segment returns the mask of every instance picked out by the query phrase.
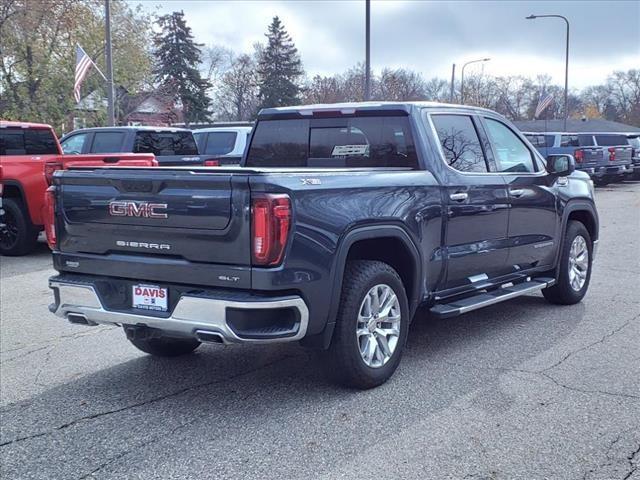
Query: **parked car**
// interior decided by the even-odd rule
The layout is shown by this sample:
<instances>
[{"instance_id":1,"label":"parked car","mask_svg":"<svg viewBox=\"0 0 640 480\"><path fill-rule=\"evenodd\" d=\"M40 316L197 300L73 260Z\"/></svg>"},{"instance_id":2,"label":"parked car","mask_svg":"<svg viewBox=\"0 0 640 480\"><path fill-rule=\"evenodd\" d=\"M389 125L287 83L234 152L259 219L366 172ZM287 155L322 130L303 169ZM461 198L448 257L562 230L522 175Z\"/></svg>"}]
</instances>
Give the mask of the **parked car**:
<instances>
[{"instance_id":1,"label":"parked car","mask_svg":"<svg viewBox=\"0 0 640 480\"><path fill-rule=\"evenodd\" d=\"M135 166L151 166L156 165L153 155L144 154L136 155L63 155L55 133L49 125L33 123L1 121L0 126L0 172L0 191L2 195L2 210L0 218L0 255L23 255L29 253L35 247L38 235L43 228L43 211L45 191L49 185L55 171L76 166L94 166L112 165Z\"/></svg>"},{"instance_id":2,"label":"parked car","mask_svg":"<svg viewBox=\"0 0 640 480\"><path fill-rule=\"evenodd\" d=\"M632 162L633 148L628 141L626 135L613 133L597 133L593 134L594 144L604 148L604 153L605 157L608 161L608 165L606 168L608 177L614 180L621 181L632 176L634 170Z\"/></svg>"},{"instance_id":3,"label":"parked car","mask_svg":"<svg viewBox=\"0 0 640 480\"><path fill-rule=\"evenodd\" d=\"M204 161L200 155L192 132L186 129L155 127L131 126L133 127L103 127L89 128L76 130L62 137L61 144L64 154L113 153L138 153L153 154L160 166L202 165Z\"/></svg>"},{"instance_id":4,"label":"parked car","mask_svg":"<svg viewBox=\"0 0 640 480\"><path fill-rule=\"evenodd\" d=\"M618 135L585 133L547 132L543 133L535 132L524 132L525 135L543 156L554 154L572 154L576 162L576 168L589 174L597 185L605 185L613 181L624 179L624 175L631 174L629 149L620 149L621 145L610 145L610 143L623 142L622 146L627 146L626 140Z\"/></svg>"},{"instance_id":5,"label":"parked car","mask_svg":"<svg viewBox=\"0 0 640 480\"><path fill-rule=\"evenodd\" d=\"M303 345L324 349L330 371L339 381L357 388L376 387L388 379L399 364L413 316L420 305L437 318L452 317L539 290L552 303L575 304L586 295L599 236L593 187L588 175L576 170L572 155L550 155L546 162L509 121L487 109L413 101L409 103L359 103L262 109L241 167L170 169L103 169L65 172L55 177L48 220L57 233L53 259L59 274L49 280L55 299L50 310L76 324L121 324L133 346L153 355L172 356L189 353L203 342L241 344L301 341Z\"/></svg>"},{"instance_id":6,"label":"parked car","mask_svg":"<svg viewBox=\"0 0 640 480\"><path fill-rule=\"evenodd\" d=\"M239 164L243 154L253 126L249 123L243 124L222 125L216 127L194 130L194 134L200 153L209 157L214 157L207 161L213 165L224 165Z\"/></svg>"},{"instance_id":7,"label":"parked car","mask_svg":"<svg viewBox=\"0 0 640 480\"><path fill-rule=\"evenodd\" d=\"M627 138L628 144L633 148L632 159L633 177L636 179L640 179L640 134L624 134Z\"/></svg>"}]
</instances>

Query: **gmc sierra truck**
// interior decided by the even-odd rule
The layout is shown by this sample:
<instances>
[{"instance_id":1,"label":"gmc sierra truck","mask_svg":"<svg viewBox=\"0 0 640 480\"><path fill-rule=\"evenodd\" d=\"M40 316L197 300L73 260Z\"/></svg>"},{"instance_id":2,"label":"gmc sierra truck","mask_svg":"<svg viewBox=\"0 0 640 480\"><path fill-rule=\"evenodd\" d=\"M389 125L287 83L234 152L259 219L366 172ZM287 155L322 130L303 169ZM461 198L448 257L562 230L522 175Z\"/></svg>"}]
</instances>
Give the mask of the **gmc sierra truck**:
<instances>
[{"instance_id":1,"label":"gmc sierra truck","mask_svg":"<svg viewBox=\"0 0 640 480\"><path fill-rule=\"evenodd\" d=\"M494 112L478 108L417 102L340 104L262 109L240 167L70 170L56 173L48 196L50 219L57 241L52 257L59 274L49 280L55 299L50 311L76 324L121 324L129 341L151 355L172 356L189 353L203 342L226 344L268 343L297 341L325 352L330 373L345 385L367 389L385 382L399 365L410 323L420 305L442 319L539 291L553 304L573 304L583 299L589 285L599 226L592 183L587 173L576 171L572 155L551 156L545 161L512 124Z\"/></svg>"}]
</instances>

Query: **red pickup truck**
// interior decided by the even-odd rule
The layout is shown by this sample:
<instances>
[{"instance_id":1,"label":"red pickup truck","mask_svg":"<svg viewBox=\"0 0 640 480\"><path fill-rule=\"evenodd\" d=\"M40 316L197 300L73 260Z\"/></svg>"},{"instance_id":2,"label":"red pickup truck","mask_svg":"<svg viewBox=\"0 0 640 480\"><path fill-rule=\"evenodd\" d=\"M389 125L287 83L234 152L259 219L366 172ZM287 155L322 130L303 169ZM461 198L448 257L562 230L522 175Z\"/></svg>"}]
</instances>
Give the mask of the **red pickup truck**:
<instances>
[{"instance_id":1,"label":"red pickup truck","mask_svg":"<svg viewBox=\"0 0 640 480\"><path fill-rule=\"evenodd\" d=\"M8 121L0 121L0 255L25 255L35 248L39 232L43 229L43 213L45 194L55 170L78 166L94 167L111 165L124 166L155 166L157 163L153 154L112 154L64 155L51 125Z\"/></svg>"}]
</instances>

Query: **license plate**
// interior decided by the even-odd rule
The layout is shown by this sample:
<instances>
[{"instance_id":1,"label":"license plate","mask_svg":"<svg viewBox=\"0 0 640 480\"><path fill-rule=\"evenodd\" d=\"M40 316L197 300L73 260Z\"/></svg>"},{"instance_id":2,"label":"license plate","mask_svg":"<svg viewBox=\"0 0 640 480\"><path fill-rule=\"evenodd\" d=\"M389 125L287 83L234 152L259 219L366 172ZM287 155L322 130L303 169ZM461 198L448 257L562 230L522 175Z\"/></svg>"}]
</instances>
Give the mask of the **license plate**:
<instances>
[{"instance_id":1,"label":"license plate","mask_svg":"<svg viewBox=\"0 0 640 480\"><path fill-rule=\"evenodd\" d=\"M132 306L139 309L159 311L167 311L168 289L152 285L144 285L134 285L132 288Z\"/></svg>"}]
</instances>

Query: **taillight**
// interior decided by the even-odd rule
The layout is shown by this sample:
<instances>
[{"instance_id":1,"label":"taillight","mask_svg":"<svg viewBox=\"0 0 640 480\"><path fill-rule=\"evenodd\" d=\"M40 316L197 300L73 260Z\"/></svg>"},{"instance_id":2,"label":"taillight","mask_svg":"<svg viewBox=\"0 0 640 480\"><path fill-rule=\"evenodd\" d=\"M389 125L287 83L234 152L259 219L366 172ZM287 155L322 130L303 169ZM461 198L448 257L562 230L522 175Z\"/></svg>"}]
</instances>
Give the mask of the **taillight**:
<instances>
[{"instance_id":1,"label":"taillight","mask_svg":"<svg viewBox=\"0 0 640 480\"><path fill-rule=\"evenodd\" d=\"M48 245L53 251L57 244L57 238L55 224L55 187L51 186L45 191L44 212L43 216L45 227L45 231Z\"/></svg>"},{"instance_id":2,"label":"taillight","mask_svg":"<svg viewBox=\"0 0 640 480\"><path fill-rule=\"evenodd\" d=\"M252 254L253 264L269 266L277 265L281 262L291 226L291 206L289 197L285 194L258 194L252 196Z\"/></svg>"},{"instance_id":3,"label":"taillight","mask_svg":"<svg viewBox=\"0 0 640 480\"><path fill-rule=\"evenodd\" d=\"M208 159L204 161L204 165L207 166L220 166L220 164L218 160L210 159Z\"/></svg>"},{"instance_id":4,"label":"taillight","mask_svg":"<svg viewBox=\"0 0 640 480\"><path fill-rule=\"evenodd\" d=\"M580 149L578 149L574 151L574 156L576 163L582 163L584 159L584 151Z\"/></svg>"},{"instance_id":5,"label":"taillight","mask_svg":"<svg viewBox=\"0 0 640 480\"><path fill-rule=\"evenodd\" d=\"M58 162L48 162L44 164L44 175L48 185L52 185L53 175L56 170L60 170L63 168L62 163Z\"/></svg>"},{"instance_id":6,"label":"taillight","mask_svg":"<svg viewBox=\"0 0 640 480\"><path fill-rule=\"evenodd\" d=\"M609 157L609 161L615 161L616 157L616 150L614 147L610 147L609 149L608 147Z\"/></svg>"}]
</instances>

